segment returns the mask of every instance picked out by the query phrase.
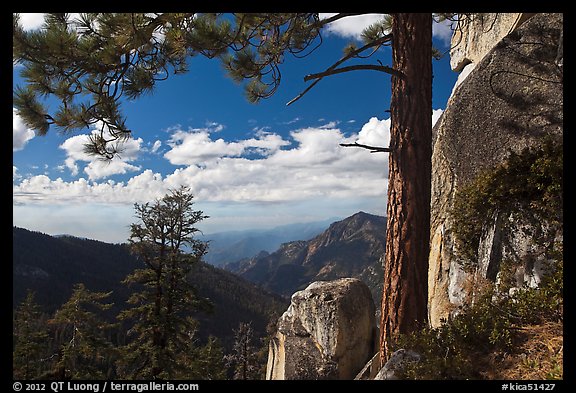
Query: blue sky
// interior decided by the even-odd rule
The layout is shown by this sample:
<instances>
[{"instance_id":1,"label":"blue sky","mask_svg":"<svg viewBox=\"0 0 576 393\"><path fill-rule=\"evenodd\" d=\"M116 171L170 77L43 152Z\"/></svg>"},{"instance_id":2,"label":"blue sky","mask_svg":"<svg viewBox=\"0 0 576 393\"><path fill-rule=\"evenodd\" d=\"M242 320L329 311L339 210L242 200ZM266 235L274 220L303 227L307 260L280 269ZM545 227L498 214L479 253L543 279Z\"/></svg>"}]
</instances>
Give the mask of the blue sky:
<instances>
[{"instance_id":1,"label":"blue sky","mask_svg":"<svg viewBox=\"0 0 576 393\"><path fill-rule=\"evenodd\" d=\"M52 234L70 234L111 242L124 242L128 237L130 223L134 222L133 203L150 201L165 194L168 189L184 184L190 186L196 198L196 208L211 217L198 225L206 233L257 228L269 228L289 223L317 221L332 217L345 217L360 211L384 215L386 210L387 172L387 154L372 154L365 150L339 147L340 142L355 142L384 146L388 145L390 80L387 74L370 71L358 71L325 78L301 99L290 106L285 104L309 85L302 80L306 74L323 71L341 57L343 48L348 42L358 39L362 28L380 17L376 14L344 19L323 31L324 43L314 53L302 60L288 56L281 67L282 82L275 96L252 105L244 97L243 87L228 79L218 61L197 57L190 60L190 73L172 77L156 86L155 94L122 104L134 137L126 144L123 154L106 164L81 152L90 129L64 135L51 128L47 136L37 136L21 122L17 112L13 110L13 225ZM433 121L444 108L458 75L450 69L447 54L441 61L434 60ZM434 44L443 51L448 50L450 29L448 25L435 25ZM26 29L40 28L43 14L24 14L22 20ZM385 64L390 64L390 48L374 55ZM18 66L14 66L14 84L19 84Z\"/></svg>"}]
</instances>

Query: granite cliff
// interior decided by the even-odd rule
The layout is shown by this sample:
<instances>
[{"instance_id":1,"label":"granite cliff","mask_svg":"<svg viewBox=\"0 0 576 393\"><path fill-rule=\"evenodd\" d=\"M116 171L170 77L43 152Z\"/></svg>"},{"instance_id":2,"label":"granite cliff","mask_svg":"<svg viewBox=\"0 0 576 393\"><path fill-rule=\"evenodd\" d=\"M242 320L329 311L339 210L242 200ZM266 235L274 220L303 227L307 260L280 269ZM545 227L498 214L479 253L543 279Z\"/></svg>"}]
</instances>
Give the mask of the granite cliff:
<instances>
[{"instance_id":1,"label":"granite cliff","mask_svg":"<svg viewBox=\"0 0 576 393\"><path fill-rule=\"evenodd\" d=\"M455 34L453 38L452 64L456 71L468 67L467 74L454 90L446 109L434 128L432 166L431 247L429 261L429 318L432 325L437 326L467 300L466 283L471 281L470 274L462 269L462 261L458 259L453 230L453 212L456 193L485 171L505 162L511 152L520 153L524 148L542 145L543 138L548 137L561 142L563 131L562 14L480 14L464 33ZM520 231L512 231L513 239L503 239L499 236L494 236L509 217L499 217L486 231L485 240L479 247L480 274L491 281L497 278L499 262L514 250L503 250L505 244L516 244L517 259L532 259L537 252L526 237L521 238ZM525 223L513 223L519 229Z\"/></svg>"}]
</instances>

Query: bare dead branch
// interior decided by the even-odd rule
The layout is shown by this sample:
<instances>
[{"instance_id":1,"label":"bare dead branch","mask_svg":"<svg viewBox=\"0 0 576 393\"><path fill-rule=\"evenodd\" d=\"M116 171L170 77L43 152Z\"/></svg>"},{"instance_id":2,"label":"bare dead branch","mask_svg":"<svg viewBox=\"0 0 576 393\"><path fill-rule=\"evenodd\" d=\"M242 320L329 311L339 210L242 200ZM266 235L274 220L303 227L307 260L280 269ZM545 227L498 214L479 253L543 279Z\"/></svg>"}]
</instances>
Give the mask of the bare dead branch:
<instances>
[{"instance_id":1,"label":"bare dead branch","mask_svg":"<svg viewBox=\"0 0 576 393\"><path fill-rule=\"evenodd\" d=\"M384 36L367 44L362 47L357 49L350 52L335 63L331 66L324 72L328 72L334 70L341 64L347 60L351 58L356 57L362 52L370 48L380 46L392 40L392 34L388 34ZM319 77L301 93L293 99L288 102L286 105L287 107L299 99L304 95L318 83L323 77Z\"/></svg>"},{"instance_id":2,"label":"bare dead branch","mask_svg":"<svg viewBox=\"0 0 576 393\"><path fill-rule=\"evenodd\" d=\"M393 150L390 148L372 146L361 144L355 142L351 144L343 143L341 143L340 146L345 147L358 147L370 150L371 153L382 152L390 152Z\"/></svg>"},{"instance_id":3,"label":"bare dead branch","mask_svg":"<svg viewBox=\"0 0 576 393\"><path fill-rule=\"evenodd\" d=\"M346 17L353 16L362 15L362 13L339 13L331 17L319 20L317 23L318 27L322 27L325 25L333 22Z\"/></svg>"},{"instance_id":4,"label":"bare dead branch","mask_svg":"<svg viewBox=\"0 0 576 393\"><path fill-rule=\"evenodd\" d=\"M304 81L309 81L313 79L323 78L323 77L336 74L357 70L373 70L383 72L399 77L403 77L402 73L390 67L381 65L363 64L359 65L355 65L338 68L318 73L306 75L304 78Z\"/></svg>"}]
</instances>

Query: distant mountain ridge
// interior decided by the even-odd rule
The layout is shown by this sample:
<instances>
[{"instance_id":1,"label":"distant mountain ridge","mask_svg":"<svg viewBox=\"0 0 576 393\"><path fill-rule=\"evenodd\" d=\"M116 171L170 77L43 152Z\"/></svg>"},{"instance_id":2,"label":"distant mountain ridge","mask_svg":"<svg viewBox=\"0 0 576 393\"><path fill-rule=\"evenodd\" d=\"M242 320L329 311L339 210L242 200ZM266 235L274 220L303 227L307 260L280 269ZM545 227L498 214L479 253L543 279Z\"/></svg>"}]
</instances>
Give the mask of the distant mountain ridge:
<instances>
[{"instance_id":1,"label":"distant mountain ridge","mask_svg":"<svg viewBox=\"0 0 576 393\"><path fill-rule=\"evenodd\" d=\"M304 288L311 282L319 280L330 280L343 277L356 277L365 282L370 288L376 304L380 302L382 290L382 276L381 259L385 253L386 217L359 212L343 220L332 223L327 230L310 240L283 243L278 250L272 253L262 253L254 257L225 265L224 268L233 272L248 280L260 285L267 290L289 297L296 291Z\"/></svg>"},{"instance_id":2,"label":"distant mountain ridge","mask_svg":"<svg viewBox=\"0 0 576 393\"><path fill-rule=\"evenodd\" d=\"M110 301L116 303L110 313L112 318L123 306L131 291L120 282L136 268L140 269L141 265L124 244L113 244L66 235L55 237L13 226L13 307L17 306L26 295L28 288L36 293L35 300L48 313L52 313L70 297L74 284L82 282L91 291L113 291ZM288 302L277 295L264 291L255 285L231 273L202 262L193 267L190 280L197 290L199 296L208 298L215 304L213 315L198 314L196 318L200 321L200 336L205 338L210 334L220 338L225 345L230 345L233 338L233 329L237 329L240 322L252 321L256 333L261 336L265 334L271 315L277 316L286 309Z\"/></svg>"},{"instance_id":3,"label":"distant mountain ridge","mask_svg":"<svg viewBox=\"0 0 576 393\"><path fill-rule=\"evenodd\" d=\"M204 258L205 261L216 266L220 266L246 258L250 258L262 251L272 252L278 249L284 242L299 240L309 240L323 231L333 222L340 218L331 218L331 219L315 222L289 224L270 229L222 232L197 236L201 240L209 242L208 252Z\"/></svg>"}]
</instances>

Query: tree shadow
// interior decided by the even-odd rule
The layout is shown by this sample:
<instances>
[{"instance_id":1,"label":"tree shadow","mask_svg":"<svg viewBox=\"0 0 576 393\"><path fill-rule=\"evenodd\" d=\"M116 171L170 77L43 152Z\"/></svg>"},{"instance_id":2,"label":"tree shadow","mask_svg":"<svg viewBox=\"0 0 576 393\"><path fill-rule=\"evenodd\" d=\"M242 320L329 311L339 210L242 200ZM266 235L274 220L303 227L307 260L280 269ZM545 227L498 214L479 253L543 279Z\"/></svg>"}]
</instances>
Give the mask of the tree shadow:
<instances>
[{"instance_id":1,"label":"tree shadow","mask_svg":"<svg viewBox=\"0 0 576 393\"><path fill-rule=\"evenodd\" d=\"M562 128L563 122L563 70L561 61L562 57L562 26L546 25L540 23L528 24L526 30L521 34L516 30L503 39L495 48L507 51L509 61L491 74L489 82L490 88L495 97L503 102L510 110L511 117L500 121L499 124L514 135L529 135L535 137L543 136ZM515 67L505 67L513 63Z\"/></svg>"}]
</instances>

